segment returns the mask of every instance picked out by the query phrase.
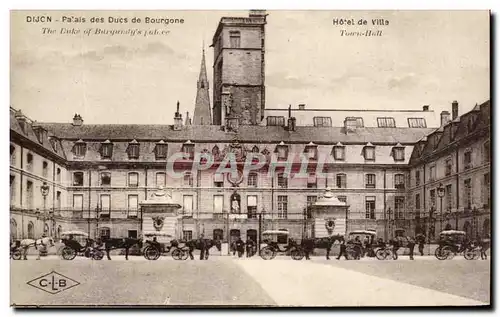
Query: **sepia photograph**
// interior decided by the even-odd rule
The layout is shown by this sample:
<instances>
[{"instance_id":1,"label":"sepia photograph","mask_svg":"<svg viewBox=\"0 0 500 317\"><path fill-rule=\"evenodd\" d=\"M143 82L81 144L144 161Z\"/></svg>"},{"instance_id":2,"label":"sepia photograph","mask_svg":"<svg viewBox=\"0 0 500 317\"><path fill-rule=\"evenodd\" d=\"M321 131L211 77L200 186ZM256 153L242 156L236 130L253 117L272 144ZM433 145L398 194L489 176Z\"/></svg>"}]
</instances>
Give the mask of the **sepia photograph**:
<instances>
[{"instance_id":1,"label":"sepia photograph","mask_svg":"<svg viewBox=\"0 0 500 317\"><path fill-rule=\"evenodd\" d=\"M252 9L248 10L52 11L10 10L10 306L15 308L50 307L228 308L261 307L492 307L491 230L492 225L490 132L492 119L490 77L490 10L418 10L352 11Z\"/></svg>"}]
</instances>

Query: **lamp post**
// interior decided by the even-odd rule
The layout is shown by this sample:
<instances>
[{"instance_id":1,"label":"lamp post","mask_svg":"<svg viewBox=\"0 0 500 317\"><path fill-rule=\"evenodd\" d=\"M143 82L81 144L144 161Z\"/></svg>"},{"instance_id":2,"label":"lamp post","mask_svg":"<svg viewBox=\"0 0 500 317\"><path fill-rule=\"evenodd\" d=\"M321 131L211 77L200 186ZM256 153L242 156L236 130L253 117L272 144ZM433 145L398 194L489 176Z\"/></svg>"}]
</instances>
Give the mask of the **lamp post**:
<instances>
[{"instance_id":1,"label":"lamp post","mask_svg":"<svg viewBox=\"0 0 500 317\"><path fill-rule=\"evenodd\" d=\"M101 208L98 204L95 209L96 228L94 237L95 237L96 240L98 237L99 224L99 220L101 209Z\"/></svg>"},{"instance_id":2,"label":"lamp post","mask_svg":"<svg viewBox=\"0 0 500 317\"><path fill-rule=\"evenodd\" d=\"M46 202L46 198L49 193L50 189L50 188L45 181L40 188L41 193L43 197L44 202L43 219L44 226L42 227L44 228L43 230L45 231L47 217ZM46 233L49 235L49 232Z\"/></svg>"},{"instance_id":3,"label":"lamp post","mask_svg":"<svg viewBox=\"0 0 500 317\"><path fill-rule=\"evenodd\" d=\"M445 191L444 187L442 183L440 183L437 189L437 193L439 198L440 198L440 231L442 231L443 219L443 204L442 204Z\"/></svg>"},{"instance_id":4,"label":"lamp post","mask_svg":"<svg viewBox=\"0 0 500 317\"><path fill-rule=\"evenodd\" d=\"M387 216L387 230L385 238L386 242L388 239L388 238L392 238L392 234L390 235L387 233L391 232L391 219L392 209L389 207L386 212Z\"/></svg>"},{"instance_id":5,"label":"lamp post","mask_svg":"<svg viewBox=\"0 0 500 317\"><path fill-rule=\"evenodd\" d=\"M432 227L433 221L433 216L435 209L434 205L433 207L432 205L429 212L428 221L428 231L427 238L428 236L428 241L430 244L431 234L431 229L434 230L436 229Z\"/></svg>"}]
</instances>

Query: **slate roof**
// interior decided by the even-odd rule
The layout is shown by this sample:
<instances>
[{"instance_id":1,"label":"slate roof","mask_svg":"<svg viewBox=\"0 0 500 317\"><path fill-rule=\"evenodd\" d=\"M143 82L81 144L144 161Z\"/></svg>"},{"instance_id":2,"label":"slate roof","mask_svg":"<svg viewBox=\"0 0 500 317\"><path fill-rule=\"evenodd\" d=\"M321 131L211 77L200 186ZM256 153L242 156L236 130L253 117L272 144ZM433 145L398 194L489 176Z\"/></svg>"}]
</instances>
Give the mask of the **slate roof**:
<instances>
[{"instance_id":1,"label":"slate roof","mask_svg":"<svg viewBox=\"0 0 500 317\"><path fill-rule=\"evenodd\" d=\"M199 125L183 126L182 130L174 131L172 125L97 124L84 124L80 126L64 123L41 123L45 128L61 139L72 140L92 140L131 141L135 139L139 141L155 141L164 140L168 142L184 142L188 140L195 142L231 142L236 139L240 142L275 143L282 141L286 143L306 143L313 142L319 144L334 144L338 142L356 144L371 142L375 144L395 144L399 143L406 144L413 144L435 129L425 128L359 128L353 132L345 133L344 128L334 127L308 127L298 126L295 131L287 131L285 127L273 126L240 126L237 133L225 132L220 126L212 125Z\"/></svg>"}]
</instances>

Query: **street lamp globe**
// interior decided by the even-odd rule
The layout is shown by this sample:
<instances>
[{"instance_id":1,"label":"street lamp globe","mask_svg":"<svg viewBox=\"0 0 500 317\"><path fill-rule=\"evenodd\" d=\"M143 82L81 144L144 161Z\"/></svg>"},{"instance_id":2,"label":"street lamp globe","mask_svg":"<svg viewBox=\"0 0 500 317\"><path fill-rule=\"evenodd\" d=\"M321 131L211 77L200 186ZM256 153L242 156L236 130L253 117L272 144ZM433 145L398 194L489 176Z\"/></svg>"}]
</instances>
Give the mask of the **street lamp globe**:
<instances>
[{"instance_id":1,"label":"street lamp globe","mask_svg":"<svg viewBox=\"0 0 500 317\"><path fill-rule=\"evenodd\" d=\"M438 188L437 189L437 193L440 198L444 197L445 193L445 189L442 183L440 183Z\"/></svg>"},{"instance_id":2,"label":"street lamp globe","mask_svg":"<svg viewBox=\"0 0 500 317\"><path fill-rule=\"evenodd\" d=\"M45 181L40 188L42 196L45 197L49 194L50 186L49 187Z\"/></svg>"}]
</instances>

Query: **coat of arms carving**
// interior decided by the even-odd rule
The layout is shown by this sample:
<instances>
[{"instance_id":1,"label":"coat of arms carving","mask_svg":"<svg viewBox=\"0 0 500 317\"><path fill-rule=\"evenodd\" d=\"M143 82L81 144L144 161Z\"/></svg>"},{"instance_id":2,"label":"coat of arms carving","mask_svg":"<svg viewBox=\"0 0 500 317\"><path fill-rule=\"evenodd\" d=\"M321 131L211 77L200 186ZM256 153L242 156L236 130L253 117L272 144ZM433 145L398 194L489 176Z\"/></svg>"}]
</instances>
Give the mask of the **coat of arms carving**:
<instances>
[{"instance_id":1,"label":"coat of arms carving","mask_svg":"<svg viewBox=\"0 0 500 317\"><path fill-rule=\"evenodd\" d=\"M161 216L154 216L156 217L152 217L153 223L154 228L158 231L160 231L162 228L164 224L164 221L165 217Z\"/></svg>"}]
</instances>

